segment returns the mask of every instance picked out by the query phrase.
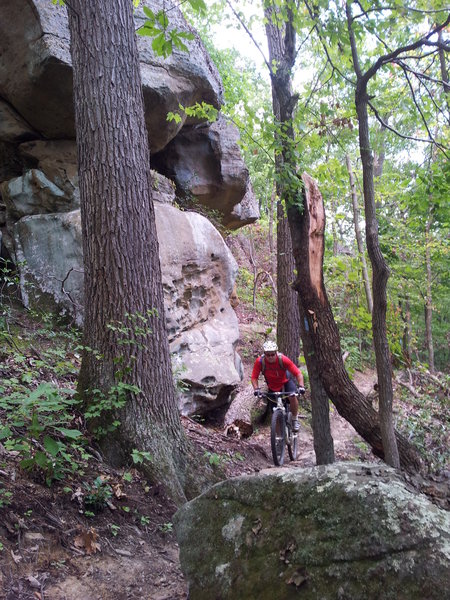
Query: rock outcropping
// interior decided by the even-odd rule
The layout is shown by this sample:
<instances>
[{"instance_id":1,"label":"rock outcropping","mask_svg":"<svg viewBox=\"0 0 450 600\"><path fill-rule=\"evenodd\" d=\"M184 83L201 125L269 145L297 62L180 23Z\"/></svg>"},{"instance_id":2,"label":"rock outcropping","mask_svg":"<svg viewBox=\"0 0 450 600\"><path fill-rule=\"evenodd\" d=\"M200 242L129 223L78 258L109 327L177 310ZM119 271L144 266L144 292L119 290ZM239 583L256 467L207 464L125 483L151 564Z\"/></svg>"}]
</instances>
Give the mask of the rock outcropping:
<instances>
[{"instance_id":1,"label":"rock outcropping","mask_svg":"<svg viewBox=\"0 0 450 600\"><path fill-rule=\"evenodd\" d=\"M181 508L175 516L175 528L180 547L181 565L189 584L189 599L194 600L244 600L337 599L360 600L441 600L448 595L450 515L407 486L394 470L385 466L348 463L303 469L273 469L219 483Z\"/></svg>"},{"instance_id":2,"label":"rock outcropping","mask_svg":"<svg viewBox=\"0 0 450 600\"><path fill-rule=\"evenodd\" d=\"M228 402L242 375L241 363L235 349L239 333L235 315L229 303L237 268L219 233L203 216L177 209L174 200L181 204L189 196L190 207L197 202L218 216L223 228L236 228L253 221L260 215L252 192L248 172L240 154L237 131L222 120L209 124L181 113L181 121L166 121L167 112L205 101L219 109L222 101L222 86L219 75L198 36L194 34L187 53L176 50L167 60L153 55L149 38L138 38L147 126L153 167L171 176L171 181L155 172L153 196L157 204L156 213L165 295L166 316L171 346L179 371L178 375L190 388L180 396L180 408L184 414L202 413ZM0 195L0 246L1 256L8 254L21 270L23 300L29 306L38 306L70 313L78 324L82 322L83 277L71 63L66 9L52 4L49 0L0 0ZM146 3L155 11L170 7L170 27L192 31L179 10L167 1L154 0ZM136 11L136 29L145 19L142 7Z\"/></svg>"}]
</instances>

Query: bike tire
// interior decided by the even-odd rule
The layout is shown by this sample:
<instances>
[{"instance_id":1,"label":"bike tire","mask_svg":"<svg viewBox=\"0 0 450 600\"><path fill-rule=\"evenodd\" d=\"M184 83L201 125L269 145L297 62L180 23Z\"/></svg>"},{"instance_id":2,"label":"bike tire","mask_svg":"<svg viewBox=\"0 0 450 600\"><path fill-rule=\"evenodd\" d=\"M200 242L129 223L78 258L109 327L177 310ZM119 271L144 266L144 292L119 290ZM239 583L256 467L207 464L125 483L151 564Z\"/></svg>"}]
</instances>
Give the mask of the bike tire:
<instances>
[{"instance_id":1,"label":"bike tire","mask_svg":"<svg viewBox=\"0 0 450 600\"><path fill-rule=\"evenodd\" d=\"M295 461L298 456L298 449L299 445L298 436L299 432L294 432L292 425L292 415L293 414L289 413L288 420L288 451L289 457L291 461Z\"/></svg>"},{"instance_id":2,"label":"bike tire","mask_svg":"<svg viewBox=\"0 0 450 600\"><path fill-rule=\"evenodd\" d=\"M282 466L284 462L286 435L284 413L280 410L274 410L271 423L271 446L273 459L275 466Z\"/></svg>"}]
</instances>

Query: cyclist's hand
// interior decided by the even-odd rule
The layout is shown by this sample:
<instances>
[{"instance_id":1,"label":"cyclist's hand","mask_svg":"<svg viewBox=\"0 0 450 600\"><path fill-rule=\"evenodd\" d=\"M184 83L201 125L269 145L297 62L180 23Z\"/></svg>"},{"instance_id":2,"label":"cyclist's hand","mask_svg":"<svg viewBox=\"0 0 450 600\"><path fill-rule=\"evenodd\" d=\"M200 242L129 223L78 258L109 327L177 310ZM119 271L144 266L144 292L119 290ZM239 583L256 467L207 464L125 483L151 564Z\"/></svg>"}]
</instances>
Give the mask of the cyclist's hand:
<instances>
[{"instance_id":1,"label":"cyclist's hand","mask_svg":"<svg viewBox=\"0 0 450 600\"><path fill-rule=\"evenodd\" d=\"M299 386L298 389L298 394L302 394L301 395L305 394L305 388L303 386Z\"/></svg>"},{"instance_id":2,"label":"cyclist's hand","mask_svg":"<svg viewBox=\"0 0 450 600\"><path fill-rule=\"evenodd\" d=\"M261 395L261 391L259 389L255 389L254 391L254 395L255 397L259 397Z\"/></svg>"}]
</instances>

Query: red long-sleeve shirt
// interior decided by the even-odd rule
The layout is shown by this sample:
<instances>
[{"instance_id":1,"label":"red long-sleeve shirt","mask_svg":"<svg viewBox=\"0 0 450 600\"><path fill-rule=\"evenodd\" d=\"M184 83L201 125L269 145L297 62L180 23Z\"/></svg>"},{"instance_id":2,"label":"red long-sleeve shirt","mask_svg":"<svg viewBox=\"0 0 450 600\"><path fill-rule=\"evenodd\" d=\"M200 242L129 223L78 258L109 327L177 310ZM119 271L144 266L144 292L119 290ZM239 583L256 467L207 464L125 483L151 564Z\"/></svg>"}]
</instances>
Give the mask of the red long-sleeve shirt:
<instances>
[{"instance_id":1,"label":"red long-sleeve shirt","mask_svg":"<svg viewBox=\"0 0 450 600\"><path fill-rule=\"evenodd\" d=\"M275 362L269 362L266 357L265 364L264 377L270 390L275 391L280 391L285 383L289 380L286 374L286 370L290 371L296 379L300 373L299 368L287 357L281 354L283 368L281 368L278 357ZM254 364L251 377L252 380L258 380L259 375L261 374L262 364L262 357L258 357Z\"/></svg>"}]
</instances>

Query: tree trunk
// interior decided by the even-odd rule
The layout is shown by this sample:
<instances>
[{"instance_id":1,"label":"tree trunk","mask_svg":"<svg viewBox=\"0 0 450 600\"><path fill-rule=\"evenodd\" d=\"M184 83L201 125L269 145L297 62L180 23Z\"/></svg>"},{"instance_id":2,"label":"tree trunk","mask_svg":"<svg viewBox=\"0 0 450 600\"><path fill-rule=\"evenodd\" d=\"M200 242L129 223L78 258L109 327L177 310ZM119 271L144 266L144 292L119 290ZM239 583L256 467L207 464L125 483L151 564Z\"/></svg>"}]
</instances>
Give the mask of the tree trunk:
<instances>
[{"instance_id":1,"label":"tree trunk","mask_svg":"<svg viewBox=\"0 0 450 600\"><path fill-rule=\"evenodd\" d=\"M287 282L289 290L278 292L288 301L281 310L279 297L277 330L280 349L294 361L298 362L299 341L302 336L311 389L311 396L314 442L317 464L326 464L334 461L334 447L330 429L328 400L319 376L320 368L314 353L310 351L311 344L306 328L302 325L301 308L292 287L294 279L294 261L290 231L281 201L283 198L286 208L290 205L298 192L297 178L293 179L288 177L287 172L295 173L297 169L294 149L295 139L293 128L293 113L296 102L291 90L292 72L296 54L295 47L296 34L291 9L287 9L287 22L282 18L272 20L272 11L277 10L272 6L265 6L266 32L269 50L270 64L276 66L276 71L271 71L272 96L274 117L283 134L278 135L276 140L279 147L276 157L277 191L279 199L278 218L283 223L278 232L278 240L282 236L284 246L278 245L277 262L280 271L281 261L286 261L289 255L289 264L283 267L288 280L278 277L278 289Z\"/></svg>"},{"instance_id":2,"label":"tree trunk","mask_svg":"<svg viewBox=\"0 0 450 600\"><path fill-rule=\"evenodd\" d=\"M411 342L411 333L412 329L411 324L411 317L410 304L408 292L405 293L404 301L400 299L400 306L402 318L404 324L403 329L403 349L404 359L408 367L410 367L412 359Z\"/></svg>"},{"instance_id":3,"label":"tree trunk","mask_svg":"<svg viewBox=\"0 0 450 600\"><path fill-rule=\"evenodd\" d=\"M444 48L444 44L443 33L441 29L438 34L438 40L441 45L439 49L439 56L441 75L446 102L448 111L450 111L450 87L447 67L446 64L446 57Z\"/></svg>"},{"instance_id":4,"label":"tree trunk","mask_svg":"<svg viewBox=\"0 0 450 600\"><path fill-rule=\"evenodd\" d=\"M270 197L269 212L269 244L270 258L271 274L273 277L275 270L273 267L274 263L274 254L275 250L273 237L274 238L273 231L274 233L274 208L276 204L276 185L274 181L272 192Z\"/></svg>"},{"instance_id":5,"label":"tree trunk","mask_svg":"<svg viewBox=\"0 0 450 600\"><path fill-rule=\"evenodd\" d=\"M429 372L433 374L435 372L434 355L434 350L432 330L432 314L433 310L432 305L432 278L431 255L430 244L431 246L431 234L430 234L432 222L432 210L430 209L429 217L426 224L425 249L425 259L426 275L427 289L425 307L425 334L428 357Z\"/></svg>"},{"instance_id":6,"label":"tree trunk","mask_svg":"<svg viewBox=\"0 0 450 600\"><path fill-rule=\"evenodd\" d=\"M281 179L284 167L283 144L283 136L280 131L276 136L278 145L275 158L276 170L279 175L277 178L276 189L278 199L277 206L277 340L280 351L298 365L300 346L300 318L296 295L291 285L294 279L294 265L289 228L285 214L286 194L286 183ZM285 38L282 31L270 20L270 15L273 8L268 8L265 13L268 20L266 27L266 33L268 41L270 62L291 61L290 53L295 45L295 30L290 30L294 38L289 46L289 56L285 54L286 49ZM272 80L272 96L273 112L277 125L287 122L282 114L284 101L280 96L280 91ZM287 88L281 91L291 98L291 75L289 67L285 65L279 69L284 73L283 81Z\"/></svg>"},{"instance_id":7,"label":"tree trunk","mask_svg":"<svg viewBox=\"0 0 450 600\"><path fill-rule=\"evenodd\" d=\"M365 255L365 250L359 223L359 211L358 200L352 167L349 156L346 154L346 164L350 183L353 213L355 233L359 255L361 263L363 279L366 297L368 312L372 315L373 307L373 302L371 290Z\"/></svg>"},{"instance_id":8,"label":"tree trunk","mask_svg":"<svg viewBox=\"0 0 450 600\"><path fill-rule=\"evenodd\" d=\"M314 348L314 344L308 320L303 308L301 301L298 300L299 309L301 320L301 332L303 344L303 350L308 372L311 395L312 420L313 440L316 462L317 465L326 464L331 464L335 461L334 446L334 442L331 433L328 396L322 382L321 373L318 368L318 362L315 358Z\"/></svg>"},{"instance_id":9,"label":"tree trunk","mask_svg":"<svg viewBox=\"0 0 450 600\"><path fill-rule=\"evenodd\" d=\"M373 297L372 325L377 371L379 391L379 418L386 462L392 466L400 467L399 456L394 431L392 412L393 400L392 371L386 326L387 297L386 290L389 271L380 249L378 237L378 226L375 209L375 199L373 169L373 157L370 147L370 143L367 108L367 93L365 88L358 85L355 95L359 126L360 151L363 168L363 182L366 222L366 240L369 257L372 265Z\"/></svg>"},{"instance_id":10,"label":"tree trunk","mask_svg":"<svg viewBox=\"0 0 450 600\"><path fill-rule=\"evenodd\" d=\"M323 282L323 266L325 219L323 200L313 179L305 173L302 177L305 187L303 198L303 214L297 206L290 206L288 212L294 255L297 268L297 279L295 286L298 292L303 314L306 318L306 327L311 334L312 354L317 365L321 365L320 375L325 390L339 412L371 446L375 455L385 458L377 412L351 381L345 369L342 357L338 328L334 320ZM421 461L417 451L401 434L396 433L401 465L406 469L414 471L421 469Z\"/></svg>"},{"instance_id":11,"label":"tree trunk","mask_svg":"<svg viewBox=\"0 0 450 600\"><path fill-rule=\"evenodd\" d=\"M165 486L175 502L184 502L186 493L196 493L198 489L188 469L190 452L177 409L165 323L162 284L154 210L151 195L150 157L145 123L138 52L135 37L131 1L122 0L112 3L106 0L72 0L68 6L74 85L74 100L77 136L85 280L84 345L95 351L84 351L79 382L79 391L87 405L108 404L110 410L100 416L99 422L108 433L101 442L105 455L115 464L128 464L133 448L151 453L152 457L146 468L147 475ZM111 428L112 420L120 420L120 428Z\"/></svg>"},{"instance_id":12,"label":"tree trunk","mask_svg":"<svg viewBox=\"0 0 450 600\"><path fill-rule=\"evenodd\" d=\"M346 10L350 43L354 68L357 79L355 94L355 103L358 120L359 146L363 172L363 188L365 208L366 228L366 244L372 267L373 296L372 326L379 390L379 418L385 458L386 462L395 468L400 466L399 456L394 429L392 412L393 400L392 373L389 347L387 338L386 323L387 298L386 291L389 270L380 249L378 237L378 226L375 205L374 176L373 154L370 143L368 112L368 106L369 98L367 88L369 76L361 73L355 37L352 27L351 5L347 2Z\"/></svg>"},{"instance_id":13,"label":"tree trunk","mask_svg":"<svg viewBox=\"0 0 450 600\"><path fill-rule=\"evenodd\" d=\"M292 286L294 279L294 263L292 249L291 238L289 228L282 205L278 201L277 238L277 342L280 351L287 356L297 365L299 364L300 340L300 316L298 306L297 295Z\"/></svg>"}]
</instances>

